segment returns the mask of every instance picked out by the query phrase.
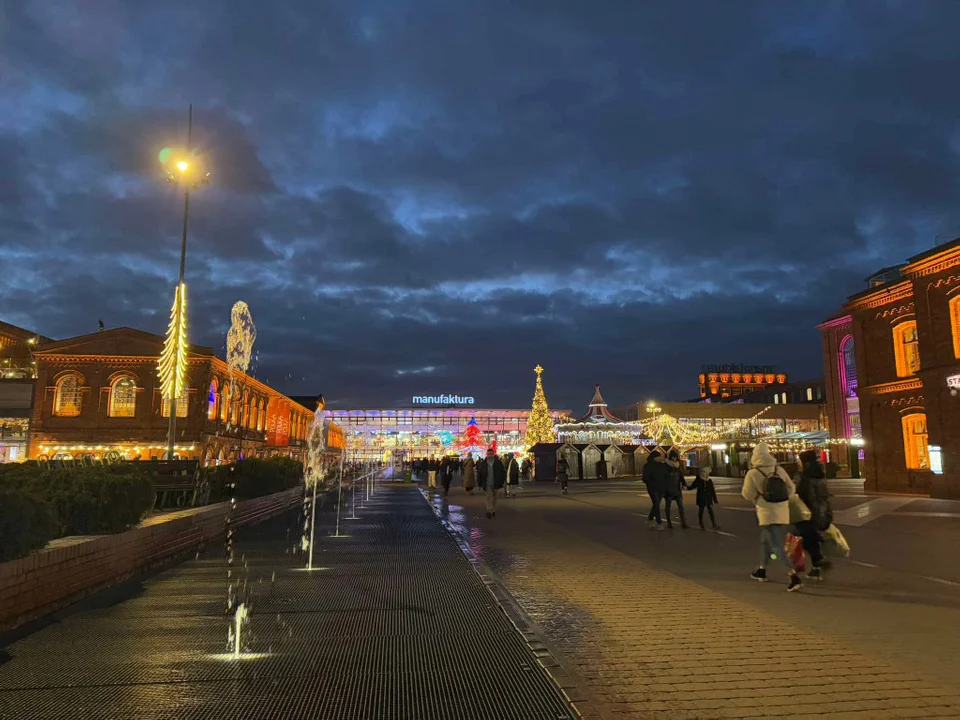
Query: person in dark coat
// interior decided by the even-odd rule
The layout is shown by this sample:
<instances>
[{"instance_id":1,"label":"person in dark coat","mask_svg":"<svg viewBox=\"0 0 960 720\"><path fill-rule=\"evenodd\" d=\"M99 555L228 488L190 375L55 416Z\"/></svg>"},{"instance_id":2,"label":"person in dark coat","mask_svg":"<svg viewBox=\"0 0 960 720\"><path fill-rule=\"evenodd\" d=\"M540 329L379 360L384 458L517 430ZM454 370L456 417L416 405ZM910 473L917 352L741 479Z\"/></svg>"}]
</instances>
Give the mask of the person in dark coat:
<instances>
[{"instance_id":1,"label":"person in dark coat","mask_svg":"<svg viewBox=\"0 0 960 720\"><path fill-rule=\"evenodd\" d=\"M486 499L486 510L487 518L496 517L497 493L506 484L506 472L502 462L491 447L487 452L486 459L477 464L477 472L478 486L485 491Z\"/></svg>"},{"instance_id":2,"label":"person in dark coat","mask_svg":"<svg viewBox=\"0 0 960 720\"><path fill-rule=\"evenodd\" d=\"M811 512L811 519L795 523L797 534L802 538L804 550L810 555L812 569L806 576L811 579L821 579L823 570L823 558L820 532L827 529L833 520L825 480L825 473L815 450L806 450L799 455L802 467L797 484L797 494Z\"/></svg>"},{"instance_id":3,"label":"person in dark coat","mask_svg":"<svg viewBox=\"0 0 960 720\"><path fill-rule=\"evenodd\" d=\"M522 483L530 481L532 476L533 463L529 457L526 457L522 463L520 469L521 475L521 479Z\"/></svg>"},{"instance_id":4,"label":"person in dark coat","mask_svg":"<svg viewBox=\"0 0 960 720\"><path fill-rule=\"evenodd\" d=\"M463 487L467 494L471 494L476 482L475 466L475 462L471 454L469 454L463 464L462 479Z\"/></svg>"},{"instance_id":5,"label":"person in dark coat","mask_svg":"<svg viewBox=\"0 0 960 720\"><path fill-rule=\"evenodd\" d=\"M671 502L676 503L682 529L689 529L686 519L683 501L683 490L688 488L684 478L682 462L676 450L671 450L666 459L667 473L667 479L665 497L665 512L668 529L672 529Z\"/></svg>"},{"instance_id":6,"label":"person in dark coat","mask_svg":"<svg viewBox=\"0 0 960 720\"><path fill-rule=\"evenodd\" d=\"M565 457L561 455L557 462L557 481L560 482L563 494L568 494L569 464Z\"/></svg>"},{"instance_id":7,"label":"person in dark coat","mask_svg":"<svg viewBox=\"0 0 960 720\"><path fill-rule=\"evenodd\" d=\"M713 506L715 504L719 504L714 484L710 476L712 469L708 467L704 467L699 470L696 478L689 488L696 490L696 503L698 507L698 516L700 529L704 531L704 510L707 509L714 530L720 529L716 521Z\"/></svg>"},{"instance_id":8,"label":"person in dark coat","mask_svg":"<svg viewBox=\"0 0 960 720\"><path fill-rule=\"evenodd\" d=\"M648 522L651 528L663 530L660 504L665 494L667 481L663 453L658 449L654 449L649 454L642 472L642 480L646 486L652 505L648 518Z\"/></svg>"},{"instance_id":9,"label":"person in dark coat","mask_svg":"<svg viewBox=\"0 0 960 720\"><path fill-rule=\"evenodd\" d=\"M520 478L520 469L514 453L509 453L504 456L504 464L506 475L506 487L505 491L506 497L516 496L519 488Z\"/></svg>"},{"instance_id":10,"label":"person in dark coat","mask_svg":"<svg viewBox=\"0 0 960 720\"><path fill-rule=\"evenodd\" d=\"M440 462L439 473L444 492L444 496L448 496L451 483L453 478L454 468L454 463L452 459L445 456Z\"/></svg>"}]
</instances>

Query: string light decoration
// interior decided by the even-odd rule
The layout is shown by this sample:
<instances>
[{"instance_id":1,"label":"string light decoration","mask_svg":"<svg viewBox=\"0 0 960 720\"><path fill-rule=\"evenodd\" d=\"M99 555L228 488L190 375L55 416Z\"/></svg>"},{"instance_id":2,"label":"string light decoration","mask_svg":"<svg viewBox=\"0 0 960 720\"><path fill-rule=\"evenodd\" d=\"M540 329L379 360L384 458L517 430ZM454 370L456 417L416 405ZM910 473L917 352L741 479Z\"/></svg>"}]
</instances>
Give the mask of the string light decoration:
<instances>
[{"instance_id":1,"label":"string light decoration","mask_svg":"<svg viewBox=\"0 0 960 720\"><path fill-rule=\"evenodd\" d=\"M706 428L698 424L681 421L674 417L648 405L648 411L655 412L653 417L643 422L645 434L660 444L668 444L684 447L692 447L716 442L722 439L736 437L746 427L770 410L770 405L749 418L727 422L717 426Z\"/></svg>"},{"instance_id":2,"label":"string light decoration","mask_svg":"<svg viewBox=\"0 0 960 720\"><path fill-rule=\"evenodd\" d=\"M549 409L542 386L542 378L543 368L538 364L534 370L536 374L536 385L531 412L527 420L524 444L526 450L539 443L556 443L556 431L549 413Z\"/></svg>"},{"instance_id":3,"label":"string light decoration","mask_svg":"<svg viewBox=\"0 0 960 720\"><path fill-rule=\"evenodd\" d=\"M182 282L177 288L162 352L158 364L162 398L171 402L171 415L175 415L172 404L181 398L186 388L187 352L186 285Z\"/></svg>"},{"instance_id":4,"label":"string light decoration","mask_svg":"<svg viewBox=\"0 0 960 720\"><path fill-rule=\"evenodd\" d=\"M237 301L231 309L231 326L227 333L226 350L230 384L230 398L239 398L241 394L237 392L234 371L236 370L245 375L248 371L257 334L248 305L242 301Z\"/></svg>"},{"instance_id":5,"label":"string light decoration","mask_svg":"<svg viewBox=\"0 0 960 720\"><path fill-rule=\"evenodd\" d=\"M464 432L459 444L459 447L462 453L485 453L486 441L481 430L476 421L475 418L471 418Z\"/></svg>"}]
</instances>

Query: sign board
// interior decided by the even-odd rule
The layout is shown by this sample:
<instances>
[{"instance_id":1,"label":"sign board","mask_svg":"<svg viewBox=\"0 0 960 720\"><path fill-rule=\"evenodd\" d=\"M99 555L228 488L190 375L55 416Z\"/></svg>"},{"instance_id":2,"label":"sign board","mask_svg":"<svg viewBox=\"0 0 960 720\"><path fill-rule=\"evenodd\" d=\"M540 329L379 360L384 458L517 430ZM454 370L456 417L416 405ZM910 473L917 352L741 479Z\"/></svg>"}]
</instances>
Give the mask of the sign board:
<instances>
[{"instance_id":1,"label":"sign board","mask_svg":"<svg viewBox=\"0 0 960 720\"><path fill-rule=\"evenodd\" d=\"M960 374L955 375L951 375L946 378L946 382L948 387L954 389L960 389Z\"/></svg>"},{"instance_id":2,"label":"sign board","mask_svg":"<svg viewBox=\"0 0 960 720\"><path fill-rule=\"evenodd\" d=\"M267 445L273 447L286 447L289 443L290 422L289 421L291 406L288 400L277 398L271 398L268 403L266 428L267 436Z\"/></svg>"},{"instance_id":3,"label":"sign board","mask_svg":"<svg viewBox=\"0 0 960 720\"><path fill-rule=\"evenodd\" d=\"M413 405L474 405L475 401L473 397L468 396L450 395L445 394L436 396L413 396L412 401Z\"/></svg>"},{"instance_id":4,"label":"sign board","mask_svg":"<svg viewBox=\"0 0 960 720\"><path fill-rule=\"evenodd\" d=\"M941 446L932 445L928 445L928 453L930 464L930 470L935 474L943 474L942 451Z\"/></svg>"}]
</instances>

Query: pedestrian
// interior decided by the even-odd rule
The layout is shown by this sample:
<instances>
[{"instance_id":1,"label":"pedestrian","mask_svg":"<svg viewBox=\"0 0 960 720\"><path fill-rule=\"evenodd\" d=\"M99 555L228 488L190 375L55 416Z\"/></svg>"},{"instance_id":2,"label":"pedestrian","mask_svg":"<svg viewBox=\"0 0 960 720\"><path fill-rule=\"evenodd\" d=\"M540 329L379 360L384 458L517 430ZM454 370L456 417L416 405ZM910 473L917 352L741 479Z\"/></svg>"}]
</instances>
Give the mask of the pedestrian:
<instances>
[{"instance_id":1,"label":"pedestrian","mask_svg":"<svg viewBox=\"0 0 960 720\"><path fill-rule=\"evenodd\" d=\"M428 488L436 488L436 480L439 469L439 464L435 456L431 454L426 463L426 468L428 476Z\"/></svg>"},{"instance_id":2,"label":"pedestrian","mask_svg":"<svg viewBox=\"0 0 960 720\"><path fill-rule=\"evenodd\" d=\"M521 465L520 472L521 470L521 483L520 487L522 488L524 483L531 481L533 465L531 458L527 456Z\"/></svg>"},{"instance_id":3,"label":"pedestrian","mask_svg":"<svg viewBox=\"0 0 960 720\"><path fill-rule=\"evenodd\" d=\"M646 486L652 505L651 509L648 515L648 524L651 529L664 530L660 508L660 504L666 491L667 478L664 464L664 455L661 449L655 448L648 455L642 474L642 481Z\"/></svg>"},{"instance_id":4,"label":"pedestrian","mask_svg":"<svg viewBox=\"0 0 960 720\"><path fill-rule=\"evenodd\" d=\"M796 486L771 453L767 444L762 442L755 445L750 462L751 468L745 476L741 494L745 499L754 504L759 524L762 555L760 564L750 577L760 582L767 582L767 566L770 559L779 560L787 569L789 577L788 592L798 591L802 586L801 580L792 565L785 548L786 534L790 521L789 499L796 491Z\"/></svg>"},{"instance_id":5,"label":"pedestrian","mask_svg":"<svg viewBox=\"0 0 960 720\"><path fill-rule=\"evenodd\" d=\"M471 453L469 454L463 464L462 478L463 486L467 494L471 494L475 486L475 463Z\"/></svg>"},{"instance_id":6,"label":"pedestrian","mask_svg":"<svg viewBox=\"0 0 960 720\"><path fill-rule=\"evenodd\" d=\"M811 569L807 574L807 579L821 579L824 567L820 533L828 528L832 521L832 512L830 508L829 497L826 485L824 468L819 461L815 450L807 450L799 454L801 467L797 484L797 494L811 513L811 519L794 523L797 533L801 537L804 550L810 555Z\"/></svg>"},{"instance_id":7,"label":"pedestrian","mask_svg":"<svg viewBox=\"0 0 960 720\"><path fill-rule=\"evenodd\" d=\"M479 487L484 490L486 498L486 514L488 519L496 516L497 493L506 483L506 473L503 464L491 447L487 452L486 459L480 463L477 471Z\"/></svg>"},{"instance_id":8,"label":"pedestrian","mask_svg":"<svg viewBox=\"0 0 960 720\"><path fill-rule=\"evenodd\" d=\"M557 462L557 480L560 482L563 495L568 493L568 484L569 464L565 457L561 455Z\"/></svg>"},{"instance_id":9,"label":"pedestrian","mask_svg":"<svg viewBox=\"0 0 960 720\"><path fill-rule=\"evenodd\" d=\"M667 475L665 498L665 512L668 529L673 529L671 510L671 502L676 503L682 529L689 529L686 519L683 501L683 490L688 488L684 479L683 464L677 451L673 449L668 452L666 461Z\"/></svg>"},{"instance_id":10,"label":"pedestrian","mask_svg":"<svg viewBox=\"0 0 960 720\"><path fill-rule=\"evenodd\" d=\"M453 460L448 457L444 457L440 464L439 471L441 482L444 492L444 497L448 496L451 483L453 478L454 466Z\"/></svg>"},{"instance_id":11,"label":"pedestrian","mask_svg":"<svg viewBox=\"0 0 960 720\"><path fill-rule=\"evenodd\" d=\"M712 471L711 467L704 467L699 469L697 476L689 489L696 489L696 503L698 507L698 514L699 526L701 530L705 530L704 521L704 509L708 512L714 530L720 529L716 521L713 505L719 503L714 484L710 476Z\"/></svg>"},{"instance_id":12,"label":"pedestrian","mask_svg":"<svg viewBox=\"0 0 960 720\"><path fill-rule=\"evenodd\" d=\"M519 488L520 476L520 469L514 453L507 453L504 457L504 464L506 475L506 484L505 493L506 497L515 497Z\"/></svg>"}]
</instances>

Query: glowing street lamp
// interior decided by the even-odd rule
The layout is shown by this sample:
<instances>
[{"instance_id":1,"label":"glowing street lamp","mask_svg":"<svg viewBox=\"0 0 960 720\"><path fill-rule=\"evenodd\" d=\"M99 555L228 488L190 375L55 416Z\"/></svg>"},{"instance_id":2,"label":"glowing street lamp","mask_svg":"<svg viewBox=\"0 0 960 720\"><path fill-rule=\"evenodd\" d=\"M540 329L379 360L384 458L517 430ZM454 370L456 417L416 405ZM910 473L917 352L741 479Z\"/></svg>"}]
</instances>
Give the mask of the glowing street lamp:
<instances>
[{"instance_id":1,"label":"glowing street lamp","mask_svg":"<svg viewBox=\"0 0 960 720\"><path fill-rule=\"evenodd\" d=\"M176 172L167 171L167 182L184 186L184 202L179 279L171 312L171 318L159 363L162 397L169 402L169 417L167 447L167 460L173 460L175 451L177 406L186 386L187 350L188 346L187 337L186 309L185 262L190 196L191 190L209 182L211 174L196 171L201 165L190 153L192 130L192 103L189 108L187 145L185 155L173 163ZM165 147L158 155L160 162L166 165L173 151Z\"/></svg>"}]
</instances>

